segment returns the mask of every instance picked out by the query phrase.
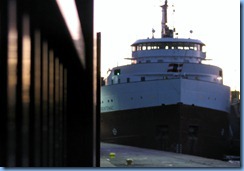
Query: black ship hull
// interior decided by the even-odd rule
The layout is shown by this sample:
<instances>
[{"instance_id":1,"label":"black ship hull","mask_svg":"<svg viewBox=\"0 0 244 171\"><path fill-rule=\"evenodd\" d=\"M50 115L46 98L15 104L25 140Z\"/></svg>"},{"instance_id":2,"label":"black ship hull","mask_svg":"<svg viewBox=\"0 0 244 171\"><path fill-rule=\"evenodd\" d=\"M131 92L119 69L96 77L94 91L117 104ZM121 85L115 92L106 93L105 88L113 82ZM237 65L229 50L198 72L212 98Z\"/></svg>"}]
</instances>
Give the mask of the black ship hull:
<instances>
[{"instance_id":1,"label":"black ship hull","mask_svg":"<svg viewBox=\"0 0 244 171\"><path fill-rule=\"evenodd\" d=\"M101 116L101 141L106 142L133 146L174 152L194 155L218 159L222 159L228 150L229 136L229 130L228 113L221 111L210 109L195 106L185 105L180 103L173 105L169 105L129 110L117 111L102 113Z\"/></svg>"}]
</instances>

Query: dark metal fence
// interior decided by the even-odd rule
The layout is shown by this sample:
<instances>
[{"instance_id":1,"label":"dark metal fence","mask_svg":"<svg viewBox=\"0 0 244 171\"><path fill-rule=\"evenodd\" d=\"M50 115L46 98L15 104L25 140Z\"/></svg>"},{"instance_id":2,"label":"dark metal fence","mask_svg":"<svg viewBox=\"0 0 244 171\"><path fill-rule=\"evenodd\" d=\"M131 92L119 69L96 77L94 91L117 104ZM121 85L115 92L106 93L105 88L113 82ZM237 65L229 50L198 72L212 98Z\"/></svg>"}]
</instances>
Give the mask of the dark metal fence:
<instances>
[{"instance_id":1,"label":"dark metal fence","mask_svg":"<svg viewBox=\"0 0 244 171\"><path fill-rule=\"evenodd\" d=\"M75 0L77 6L82 28L84 41L84 57L79 54L58 7L54 0L1 0L0 3L0 166L4 167L27 166L99 166L99 130L97 126L99 123L96 119L96 115L99 115L99 105L96 105L96 98L99 98L99 88L96 90L96 63L93 63L94 58L93 53L93 0Z\"/></svg>"}]
</instances>

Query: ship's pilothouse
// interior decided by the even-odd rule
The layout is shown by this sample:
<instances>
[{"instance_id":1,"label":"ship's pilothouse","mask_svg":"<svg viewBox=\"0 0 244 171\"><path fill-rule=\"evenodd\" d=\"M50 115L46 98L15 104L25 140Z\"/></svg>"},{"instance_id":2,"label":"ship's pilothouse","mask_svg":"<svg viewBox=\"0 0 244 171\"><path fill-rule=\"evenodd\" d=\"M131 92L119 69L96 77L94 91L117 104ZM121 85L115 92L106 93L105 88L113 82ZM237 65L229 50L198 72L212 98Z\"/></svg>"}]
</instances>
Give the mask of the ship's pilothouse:
<instances>
[{"instance_id":1,"label":"ship's pilothouse","mask_svg":"<svg viewBox=\"0 0 244 171\"><path fill-rule=\"evenodd\" d=\"M206 58L206 53L204 50L205 45L200 41L191 39L161 38L157 39L153 38L151 39L145 39L139 40L132 44L132 56L131 61L132 59L132 64L144 63L149 62L163 62L190 63L199 63Z\"/></svg>"},{"instance_id":2,"label":"ship's pilothouse","mask_svg":"<svg viewBox=\"0 0 244 171\"><path fill-rule=\"evenodd\" d=\"M161 38L154 38L154 37L146 39L140 39L135 42L131 45L132 49L132 58L125 58L131 61L131 65L127 65L113 68L105 81L105 85L119 84L124 83L128 83L140 81L149 81L163 79L177 79L181 78L188 79L192 79L222 84L223 82L222 78L223 76L222 69L216 66L206 65L202 64L202 60L206 60L205 44L200 41L201 40L186 38L174 38L174 30L170 30L167 25L167 0L166 0L164 5L161 6L163 15L162 20L162 25Z\"/></svg>"}]
</instances>

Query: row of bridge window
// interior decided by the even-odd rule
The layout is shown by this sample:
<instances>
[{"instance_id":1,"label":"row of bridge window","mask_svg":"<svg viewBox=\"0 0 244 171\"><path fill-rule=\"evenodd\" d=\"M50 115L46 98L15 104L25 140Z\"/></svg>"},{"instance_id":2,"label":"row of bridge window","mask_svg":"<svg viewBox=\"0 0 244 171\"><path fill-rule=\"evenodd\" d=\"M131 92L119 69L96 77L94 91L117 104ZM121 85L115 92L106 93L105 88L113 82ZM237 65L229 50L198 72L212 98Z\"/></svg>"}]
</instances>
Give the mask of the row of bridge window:
<instances>
[{"instance_id":1,"label":"row of bridge window","mask_svg":"<svg viewBox=\"0 0 244 171\"><path fill-rule=\"evenodd\" d=\"M149 50L166 49L171 49L188 50L192 50L205 52L205 46L201 44L191 43L187 43L175 42L173 43L145 43L134 45L133 44L132 49L133 53L134 51Z\"/></svg>"}]
</instances>

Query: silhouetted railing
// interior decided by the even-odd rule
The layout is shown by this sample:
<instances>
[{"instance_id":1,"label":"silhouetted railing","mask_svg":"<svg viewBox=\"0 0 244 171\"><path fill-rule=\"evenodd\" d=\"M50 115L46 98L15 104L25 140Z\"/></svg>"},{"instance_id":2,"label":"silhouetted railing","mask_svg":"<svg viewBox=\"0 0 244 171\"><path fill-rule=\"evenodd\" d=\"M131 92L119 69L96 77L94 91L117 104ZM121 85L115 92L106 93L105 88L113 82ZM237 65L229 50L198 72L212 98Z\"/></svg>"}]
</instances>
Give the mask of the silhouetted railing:
<instances>
[{"instance_id":1,"label":"silhouetted railing","mask_svg":"<svg viewBox=\"0 0 244 171\"><path fill-rule=\"evenodd\" d=\"M95 100L100 93L95 84L96 75L93 71L97 68L93 62L93 0L75 0L83 33L84 52L83 57L77 50L77 45L71 37L64 20L56 3L54 0L1 0L0 3L0 165L4 167L27 166L99 166L99 161L96 155L99 148L99 140L96 117L99 111Z\"/></svg>"}]
</instances>

